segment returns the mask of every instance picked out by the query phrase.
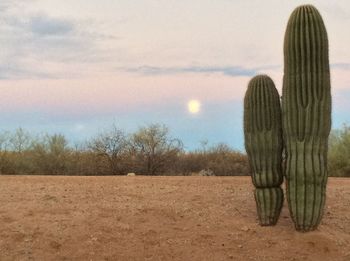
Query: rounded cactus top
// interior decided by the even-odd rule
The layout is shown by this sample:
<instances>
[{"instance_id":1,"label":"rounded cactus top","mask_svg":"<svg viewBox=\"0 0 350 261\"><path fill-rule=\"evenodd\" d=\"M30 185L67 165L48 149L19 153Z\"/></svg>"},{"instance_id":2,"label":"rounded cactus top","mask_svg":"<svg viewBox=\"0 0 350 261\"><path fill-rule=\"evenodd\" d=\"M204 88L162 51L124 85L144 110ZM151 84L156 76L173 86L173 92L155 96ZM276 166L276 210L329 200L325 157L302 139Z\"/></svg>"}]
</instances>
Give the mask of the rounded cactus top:
<instances>
[{"instance_id":1,"label":"rounded cactus top","mask_svg":"<svg viewBox=\"0 0 350 261\"><path fill-rule=\"evenodd\" d=\"M322 17L317 9L311 5L303 5L296 8L292 13L289 19L285 34L284 47L285 63L284 72L289 74L312 73L321 73L329 71L328 50L328 38L326 29Z\"/></svg>"},{"instance_id":2,"label":"rounded cactus top","mask_svg":"<svg viewBox=\"0 0 350 261\"><path fill-rule=\"evenodd\" d=\"M248 88L251 88L264 85L274 85L273 81L269 76L265 74L260 74L262 75L257 75L255 76L249 81Z\"/></svg>"},{"instance_id":3,"label":"rounded cactus top","mask_svg":"<svg viewBox=\"0 0 350 261\"><path fill-rule=\"evenodd\" d=\"M251 79L248 85L244 100L244 127L246 132L262 131L266 130L270 130L274 128L280 128L281 117L280 108L280 98L277 90L273 81L269 76L265 75L258 75Z\"/></svg>"}]
</instances>

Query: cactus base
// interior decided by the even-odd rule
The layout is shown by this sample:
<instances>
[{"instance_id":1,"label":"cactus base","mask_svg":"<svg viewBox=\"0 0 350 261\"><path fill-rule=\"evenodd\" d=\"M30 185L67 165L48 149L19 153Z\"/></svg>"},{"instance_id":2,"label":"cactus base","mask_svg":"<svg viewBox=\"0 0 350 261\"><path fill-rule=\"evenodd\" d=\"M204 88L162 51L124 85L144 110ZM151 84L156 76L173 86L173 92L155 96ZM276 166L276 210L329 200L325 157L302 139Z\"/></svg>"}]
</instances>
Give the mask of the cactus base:
<instances>
[{"instance_id":1,"label":"cactus base","mask_svg":"<svg viewBox=\"0 0 350 261\"><path fill-rule=\"evenodd\" d=\"M259 218L259 222L261 226L272 226L276 224L278 220L283 204L284 198L282 189L278 187L279 188L257 188L254 192L257 209L258 216Z\"/></svg>"}]
</instances>

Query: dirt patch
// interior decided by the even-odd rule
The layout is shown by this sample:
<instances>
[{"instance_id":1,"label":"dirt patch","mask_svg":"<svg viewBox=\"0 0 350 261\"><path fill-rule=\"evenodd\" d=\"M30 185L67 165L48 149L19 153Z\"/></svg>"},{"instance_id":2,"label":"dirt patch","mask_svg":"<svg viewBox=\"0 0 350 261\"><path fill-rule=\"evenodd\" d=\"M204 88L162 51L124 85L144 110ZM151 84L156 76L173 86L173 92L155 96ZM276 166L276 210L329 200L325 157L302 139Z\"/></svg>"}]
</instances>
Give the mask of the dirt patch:
<instances>
[{"instance_id":1,"label":"dirt patch","mask_svg":"<svg viewBox=\"0 0 350 261\"><path fill-rule=\"evenodd\" d=\"M0 260L167 260L333 260L350 261L350 179L330 178L329 182L325 215L319 230L304 234L295 231L286 206L276 227L260 227L257 222L251 182L249 177L70 177L36 176L0 176Z\"/></svg>"}]
</instances>

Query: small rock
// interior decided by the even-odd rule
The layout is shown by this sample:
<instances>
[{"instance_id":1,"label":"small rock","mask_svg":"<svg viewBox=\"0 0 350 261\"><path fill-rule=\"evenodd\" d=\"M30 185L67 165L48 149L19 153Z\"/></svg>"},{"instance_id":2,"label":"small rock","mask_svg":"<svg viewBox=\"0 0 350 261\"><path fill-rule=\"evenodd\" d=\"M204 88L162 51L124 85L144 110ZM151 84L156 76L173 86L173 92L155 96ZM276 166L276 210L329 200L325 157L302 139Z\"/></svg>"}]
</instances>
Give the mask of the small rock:
<instances>
[{"instance_id":1,"label":"small rock","mask_svg":"<svg viewBox=\"0 0 350 261\"><path fill-rule=\"evenodd\" d=\"M240 229L245 232L249 231L249 228L246 226L244 226Z\"/></svg>"},{"instance_id":2,"label":"small rock","mask_svg":"<svg viewBox=\"0 0 350 261\"><path fill-rule=\"evenodd\" d=\"M199 172L199 176L214 176L214 172L212 170L208 169L204 169Z\"/></svg>"},{"instance_id":3,"label":"small rock","mask_svg":"<svg viewBox=\"0 0 350 261\"><path fill-rule=\"evenodd\" d=\"M238 245L238 248L242 248L243 246L242 245Z\"/></svg>"}]
</instances>

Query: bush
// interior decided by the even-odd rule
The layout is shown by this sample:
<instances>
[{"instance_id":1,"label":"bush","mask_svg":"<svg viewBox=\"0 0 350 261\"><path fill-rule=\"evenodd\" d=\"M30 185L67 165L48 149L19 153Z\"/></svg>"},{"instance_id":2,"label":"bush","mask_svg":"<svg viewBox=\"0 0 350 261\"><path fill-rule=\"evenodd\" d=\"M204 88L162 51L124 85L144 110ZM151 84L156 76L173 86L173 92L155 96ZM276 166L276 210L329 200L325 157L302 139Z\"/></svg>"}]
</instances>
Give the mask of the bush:
<instances>
[{"instance_id":1,"label":"bush","mask_svg":"<svg viewBox=\"0 0 350 261\"><path fill-rule=\"evenodd\" d=\"M217 145L213 146L208 149L204 148L196 151L182 154L179 158L179 162L178 171L180 171L185 175L189 175L192 173L196 173L206 169L213 171L214 175L219 176L243 176L250 175L250 172L247 157L246 155L234 150L227 145L222 143Z\"/></svg>"},{"instance_id":2,"label":"bush","mask_svg":"<svg viewBox=\"0 0 350 261\"><path fill-rule=\"evenodd\" d=\"M225 144L218 144L208 148L204 146L200 149L188 152L184 152L182 143L179 139L173 138L169 135L169 130L165 125L152 124L138 130L134 133L128 135L114 126L110 129L95 136L89 142L72 147L63 135L57 134L34 137L21 128L12 133L6 132L0 132L0 174L37 174L60 175L119 175L131 172L143 175L192 175L192 173L198 173L202 170L211 170L217 176L240 176L251 175L246 155L231 148ZM328 156L329 176L335 176L350 177L350 126L344 125L341 129L332 131L329 140L329 152Z\"/></svg>"},{"instance_id":3,"label":"bush","mask_svg":"<svg viewBox=\"0 0 350 261\"><path fill-rule=\"evenodd\" d=\"M152 124L148 126L140 128L137 132L132 135L130 141L131 147L129 156L133 163L133 167L130 171L146 175L161 175L166 172L172 172L178 159L178 156L181 152L183 147L182 142L178 139L170 137L169 130L166 126L157 124Z\"/></svg>"},{"instance_id":4,"label":"bush","mask_svg":"<svg viewBox=\"0 0 350 261\"><path fill-rule=\"evenodd\" d=\"M341 129L332 131L330 136L329 143L329 152L328 157L329 171L329 175L331 176L346 177L350 177L350 126L344 124Z\"/></svg>"}]
</instances>

